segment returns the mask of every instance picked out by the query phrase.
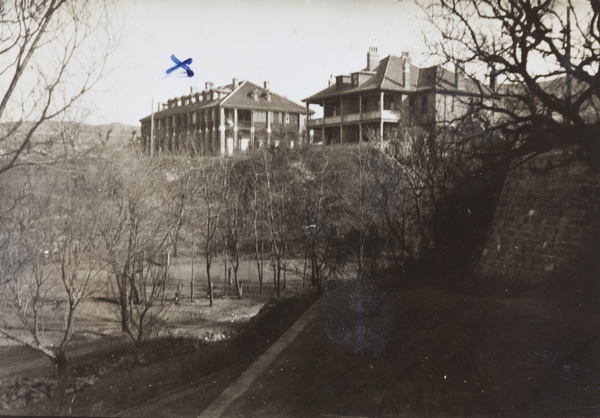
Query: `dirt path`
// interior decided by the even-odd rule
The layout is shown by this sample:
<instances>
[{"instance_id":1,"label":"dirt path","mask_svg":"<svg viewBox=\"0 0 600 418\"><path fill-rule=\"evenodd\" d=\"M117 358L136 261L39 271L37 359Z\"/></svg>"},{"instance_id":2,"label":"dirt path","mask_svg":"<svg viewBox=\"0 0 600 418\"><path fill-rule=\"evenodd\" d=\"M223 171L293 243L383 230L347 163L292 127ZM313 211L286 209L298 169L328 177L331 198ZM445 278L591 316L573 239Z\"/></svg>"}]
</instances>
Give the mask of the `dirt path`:
<instances>
[{"instance_id":1,"label":"dirt path","mask_svg":"<svg viewBox=\"0 0 600 418\"><path fill-rule=\"evenodd\" d=\"M316 302L293 325L260 357L232 384L199 416L202 417L211 418L221 416L226 409L237 399L243 395L254 381L275 359L289 344L293 342L306 325L311 322L318 312L320 302Z\"/></svg>"}]
</instances>

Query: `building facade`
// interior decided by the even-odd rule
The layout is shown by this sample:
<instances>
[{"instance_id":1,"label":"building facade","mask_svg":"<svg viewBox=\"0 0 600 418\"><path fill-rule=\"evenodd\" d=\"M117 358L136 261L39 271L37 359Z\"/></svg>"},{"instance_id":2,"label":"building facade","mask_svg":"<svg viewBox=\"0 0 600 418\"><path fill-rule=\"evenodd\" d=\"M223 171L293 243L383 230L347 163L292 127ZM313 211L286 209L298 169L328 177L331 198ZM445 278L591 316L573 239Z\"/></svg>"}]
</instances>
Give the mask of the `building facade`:
<instances>
[{"instance_id":1,"label":"building facade","mask_svg":"<svg viewBox=\"0 0 600 418\"><path fill-rule=\"evenodd\" d=\"M164 153L182 153L206 156L227 155L264 146L277 146L284 142L292 146L300 142L305 133L306 125L305 107L272 92L267 81L262 87L248 81L233 80L231 84L219 87L213 87L213 83L207 82L203 91L191 91L189 95L168 100L166 104L161 104L156 112L141 119L141 136L143 149L152 156Z\"/></svg>"},{"instance_id":2,"label":"building facade","mask_svg":"<svg viewBox=\"0 0 600 418\"><path fill-rule=\"evenodd\" d=\"M416 123L425 125L439 123L450 123L468 111L470 101L479 96L475 84L471 82L459 71L451 72L439 66L419 68L412 64L408 53L403 52L400 57L391 55L383 59L380 58L376 48L370 48L367 57L367 65L364 69L349 74L330 78L328 87L302 101L306 104L307 115L311 112L310 105L317 105L322 108L323 118L308 118L308 128L311 133L313 142L330 144L359 142L377 137L381 138L387 133L394 134L400 125Z\"/></svg>"}]
</instances>

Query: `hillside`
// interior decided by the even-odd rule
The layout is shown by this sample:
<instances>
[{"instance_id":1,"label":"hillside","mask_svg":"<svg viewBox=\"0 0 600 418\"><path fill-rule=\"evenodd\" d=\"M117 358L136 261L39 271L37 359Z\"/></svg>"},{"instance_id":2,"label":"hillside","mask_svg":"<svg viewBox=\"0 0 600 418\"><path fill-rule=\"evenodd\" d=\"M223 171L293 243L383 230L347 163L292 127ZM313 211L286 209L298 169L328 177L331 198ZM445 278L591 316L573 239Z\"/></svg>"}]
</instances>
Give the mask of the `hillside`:
<instances>
[{"instance_id":1,"label":"hillside","mask_svg":"<svg viewBox=\"0 0 600 418\"><path fill-rule=\"evenodd\" d=\"M59 155L67 151L87 151L97 148L107 148L111 149L120 148L129 144L139 133L139 127L117 123L98 125L91 125L78 122L62 122L48 121L41 124L35 131L31 141L33 149L44 155ZM8 154L15 144L19 144L34 126L34 122L22 122L15 132L10 132L15 128L16 122L0 123L0 154Z\"/></svg>"}]
</instances>

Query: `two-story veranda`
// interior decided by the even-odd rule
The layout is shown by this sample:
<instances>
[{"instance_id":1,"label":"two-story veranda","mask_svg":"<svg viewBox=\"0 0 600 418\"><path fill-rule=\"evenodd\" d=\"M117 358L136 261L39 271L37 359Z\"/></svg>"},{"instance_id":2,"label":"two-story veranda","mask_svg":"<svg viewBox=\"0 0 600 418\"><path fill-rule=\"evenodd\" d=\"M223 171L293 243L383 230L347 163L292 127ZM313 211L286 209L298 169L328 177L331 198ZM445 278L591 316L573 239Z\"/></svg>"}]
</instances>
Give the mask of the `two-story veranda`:
<instances>
[{"instance_id":1,"label":"two-story veranda","mask_svg":"<svg viewBox=\"0 0 600 418\"><path fill-rule=\"evenodd\" d=\"M383 138L385 134L394 135L400 125L412 123L427 125L442 121L449 121L466 111L468 102L473 94L471 85L460 72L450 72L439 66L419 68L411 64L409 53L403 52L399 58L392 55L380 60L376 48L370 48L367 57L367 67L360 71L331 78L327 88L303 100L306 105L307 113L311 112L310 105L322 106L323 118L309 118L307 125L311 133L313 142L331 144L340 144L364 141L375 138Z\"/></svg>"},{"instance_id":2,"label":"two-story veranda","mask_svg":"<svg viewBox=\"0 0 600 418\"><path fill-rule=\"evenodd\" d=\"M292 146L300 141L305 130L306 115L304 107L272 92L267 81L262 87L248 81L239 81L234 78L231 84L214 88L212 83L207 82L203 91L192 92L188 95L168 100L158 111L141 119L141 129L142 145L145 151L152 155L163 153L184 153L192 155L229 155L235 152L258 148L262 146L277 145L283 140Z\"/></svg>"}]
</instances>

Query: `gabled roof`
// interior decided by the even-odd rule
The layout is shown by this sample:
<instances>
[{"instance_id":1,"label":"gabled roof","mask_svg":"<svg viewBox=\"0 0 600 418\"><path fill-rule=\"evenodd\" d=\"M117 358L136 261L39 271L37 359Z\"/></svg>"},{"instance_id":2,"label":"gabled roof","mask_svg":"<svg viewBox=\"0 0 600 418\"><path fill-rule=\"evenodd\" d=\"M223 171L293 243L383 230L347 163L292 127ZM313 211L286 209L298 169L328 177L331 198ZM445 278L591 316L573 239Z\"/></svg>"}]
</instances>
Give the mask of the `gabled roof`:
<instances>
[{"instance_id":1,"label":"gabled roof","mask_svg":"<svg viewBox=\"0 0 600 418\"><path fill-rule=\"evenodd\" d=\"M176 114L183 114L199 110L217 107L253 110L278 111L283 112L304 114L306 110L305 106L296 103L282 96L248 81L243 81L238 84L237 89L233 84L212 88L213 92L221 92L224 96L219 99L202 101L195 103L184 105L158 111L154 113L154 118L159 118ZM182 97L193 97L197 94L202 95L202 92L197 92ZM149 115L139 120L142 121L149 120L151 116ZM255 100L255 94L256 92L257 100Z\"/></svg>"},{"instance_id":2,"label":"gabled roof","mask_svg":"<svg viewBox=\"0 0 600 418\"><path fill-rule=\"evenodd\" d=\"M440 66L421 68L415 66L408 62L406 57L399 57L391 55L380 61L372 76L358 86L354 87L350 84L339 86L333 84L325 89L301 101L304 102L319 102L325 99L360 93L384 91L394 91L404 93L431 90L453 91L465 93L475 93L474 84L466 80L464 76L459 74L461 90L455 85L455 73L447 70ZM408 64L408 80L405 80L404 68Z\"/></svg>"}]
</instances>

